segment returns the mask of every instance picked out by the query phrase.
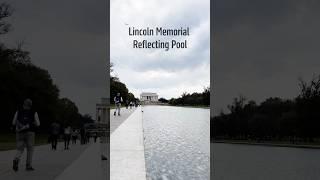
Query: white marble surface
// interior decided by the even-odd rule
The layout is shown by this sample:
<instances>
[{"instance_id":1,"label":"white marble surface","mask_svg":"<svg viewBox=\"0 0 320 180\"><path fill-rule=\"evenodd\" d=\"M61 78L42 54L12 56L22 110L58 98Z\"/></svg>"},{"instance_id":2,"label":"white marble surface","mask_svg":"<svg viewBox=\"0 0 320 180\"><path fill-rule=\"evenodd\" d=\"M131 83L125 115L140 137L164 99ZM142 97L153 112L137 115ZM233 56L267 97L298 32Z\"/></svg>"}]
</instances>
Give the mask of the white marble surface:
<instances>
[{"instance_id":1,"label":"white marble surface","mask_svg":"<svg viewBox=\"0 0 320 180\"><path fill-rule=\"evenodd\" d=\"M110 147L110 156L111 154L110 163L110 180L146 180L145 158L144 155L143 130L142 115L141 108L137 108L135 112L134 112L111 134Z\"/></svg>"}]
</instances>

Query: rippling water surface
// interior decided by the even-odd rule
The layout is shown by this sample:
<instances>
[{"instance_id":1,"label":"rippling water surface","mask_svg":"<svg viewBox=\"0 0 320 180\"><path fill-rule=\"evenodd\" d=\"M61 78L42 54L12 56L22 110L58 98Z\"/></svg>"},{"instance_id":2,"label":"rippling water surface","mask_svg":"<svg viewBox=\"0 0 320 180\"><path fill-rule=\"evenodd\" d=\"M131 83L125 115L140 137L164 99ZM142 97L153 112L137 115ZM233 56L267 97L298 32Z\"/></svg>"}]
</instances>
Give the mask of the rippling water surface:
<instances>
[{"instance_id":1,"label":"rippling water surface","mask_svg":"<svg viewBox=\"0 0 320 180\"><path fill-rule=\"evenodd\" d=\"M157 180L168 180L209 180L210 168L210 146L209 142L210 130L209 128L210 124L210 113L209 109L195 108L189 108L165 106L145 106L143 109L143 119L145 143L145 153L147 173L148 179Z\"/></svg>"}]
</instances>

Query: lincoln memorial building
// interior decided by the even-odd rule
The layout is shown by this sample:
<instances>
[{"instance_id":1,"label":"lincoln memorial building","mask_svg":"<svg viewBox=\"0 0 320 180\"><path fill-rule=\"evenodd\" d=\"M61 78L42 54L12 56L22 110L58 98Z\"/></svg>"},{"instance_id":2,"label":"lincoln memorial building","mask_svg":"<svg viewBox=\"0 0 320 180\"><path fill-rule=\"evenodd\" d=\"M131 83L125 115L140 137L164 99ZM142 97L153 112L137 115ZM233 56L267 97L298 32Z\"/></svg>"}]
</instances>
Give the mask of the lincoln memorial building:
<instances>
[{"instance_id":1,"label":"lincoln memorial building","mask_svg":"<svg viewBox=\"0 0 320 180\"><path fill-rule=\"evenodd\" d=\"M145 102L158 102L158 97L157 93L150 93L144 92L140 94L140 101Z\"/></svg>"}]
</instances>

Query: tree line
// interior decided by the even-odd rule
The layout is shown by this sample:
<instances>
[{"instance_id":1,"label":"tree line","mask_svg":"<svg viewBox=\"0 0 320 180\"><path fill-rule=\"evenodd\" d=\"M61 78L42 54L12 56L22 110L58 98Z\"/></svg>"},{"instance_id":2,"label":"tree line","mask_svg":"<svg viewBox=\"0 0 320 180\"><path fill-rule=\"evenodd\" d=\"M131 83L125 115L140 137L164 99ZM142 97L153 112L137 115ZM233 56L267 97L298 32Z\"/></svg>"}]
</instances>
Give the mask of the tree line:
<instances>
[{"instance_id":1,"label":"tree line","mask_svg":"<svg viewBox=\"0 0 320 180\"><path fill-rule=\"evenodd\" d=\"M159 98L159 101L163 103L168 103L169 105L178 106L210 106L210 87L205 87L207 88L204 88L203 92L199 93L196 92L192 93L183 93L180 97L176 98L172 98L169 100L164 99L166 98Z\"/></svg>"},{"instance_id":2,"label":"tree line","mask_svg":"<svg viewBox=\"0 0 320 180\"><path fill-rule=\"evenodd\" d=\"M284 99L277 97L271 97L259 104L254 101L247 101L245 97L241 96L234 99L231 105L227 106L231 113L227 113L222 112L217 116L211 119L212 128L211 129L213 139L247 140L266 141L264 140L275 141L283 141L294 142L298 141L309 142L313 142L320 137L320 75L307 82L300 79L299 82L300 91L298 96L293 99Z\"/></svg>"},{"instance_id":3,"label":"tree line","mask_svg":"<svg viewBox=\"0 0 320 180\"><path fill-rule=\"evenodd\" d=\"M136 98L135 97L131 92L130 93L125 83L121 82L119 78L115 76L110 75L110 104L114 104L114 100L112 99L118 94L116 93L120 93L121 97L122 97L124 102L128 102L133 101L133 102L138 101L140 100ZM113 72L113 68L114 64L111 63L110 66L110 72Z\"/></svg>"},{"instance_id":4,"label":"tree line","mask_svg":"<svg viewBox=\"0 0 320 180\"><path fill-rule=\"evenodd\" d=\"M94 121L89 115L81 115L78 110L76 104L67 98L60 98L58 87L54 83L50 75L47 70L38 67L31 62L30 52L26 51L22 49L22 42L16 46L18 47L10 48L5 45L1 39L0 40L0 80L1 84L0 89L0 98L2 102L0 104L0 115L1 127L0 125L1 132L5 132L9 131L14 114L17 109L21 108L23 102L27 97L33 100L33 108L38 112L41 123L41 129L39 130L44 132L48 130L51 123L55 120L59 122L63 125L70 125L74 127L80 127L85 123ZM0 38L4 36L13 28L10 23L6 21L13 13L12 7L6 3L0 3Z\"/></svg>"}]
</instances>

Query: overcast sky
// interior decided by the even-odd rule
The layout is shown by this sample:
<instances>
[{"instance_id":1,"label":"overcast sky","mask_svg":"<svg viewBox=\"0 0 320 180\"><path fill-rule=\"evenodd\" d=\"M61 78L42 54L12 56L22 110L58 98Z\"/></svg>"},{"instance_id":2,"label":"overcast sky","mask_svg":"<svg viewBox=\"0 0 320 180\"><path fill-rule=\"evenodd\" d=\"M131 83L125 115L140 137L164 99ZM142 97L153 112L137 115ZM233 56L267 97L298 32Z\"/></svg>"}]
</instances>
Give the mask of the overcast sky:
<instances>
[{"instance_id":1,"label":"overcast sky","mask_svg":"<svg viewBox=\"0 0 320 180\"><path fill-rule=\"evenodd\" d=\"M305 0L307 1L293 0L216 0L215 3L214 70L214 100L213 105L218 112L222 109L226 110L226 106L231 103L233 98L241 94L248 98L260 102L269 97L295 98L299 93L298 78L309 80L315 75L320 74L320 50L319 52L320 33L320 1L314 0Z\"/></svg>"},{"instance_id":2,"label":"overcast sky","mask_svg":"<svg viewBox=\"0 0 320 180\"><path fill-rule=\"evenodd\" d=\"M111 41L110 46L111 60L114 64L114 75L117 75L121 81L125 83L130 91L138 98L141 92L155 92L161 97L169 98L178 97L184 92L202 92L205 87L209 86L210 82L210 23L209 0L147 0L111 0ZM130 37L128 34L128 27L143 28L149 27L153 28L156 27L171 28L190 27L190 36L174 38L180 40L188 39L188 49L171 49L168 51L161 49L132 49L132 39L145 40L159 39L163 41L164 39L160 37L155 38L149 37Z\"/></svg>"},{"instance_id":3,"label":"overcast sky","mask_svg":"<svg viewBox=\"0 0 320 180\"><path fill-rule=\"evenodd\" d=\"M297 96L299 91L298 82L299 77L308 80L319 73L320 65L319 55L320 27L320 2L315 0L302 1L294 0L215 0L214 67L214 100L213 104L216 110L225 109L232 99L240 94L259 102L268 97L275 96L290 98ZM137 96L143 91L157 92L160 96L169 98L178 96L183 92L202 91L203 87L209 85L209 0L198 1L190 0L150 0L146 1L138 0L111 0L111 60L115 65L114 69L120 80L126 83L129 89ZM84 0L70 1L32 0L28 1L10 0L16 11L11 21L15 30L5 36L7 42L12 45L16 42L22 40L26 41L25 48L31 52L32 61L37 65L48 70L61 92L61 97L67 97L75 101L82 113L94 114L95 104L105 93L105 57L106 11L105 0ZM190 26L192 35L188 37L189 48L185 50L139 50L130 48L132 38L128 37L128 26L156 26L171 27Z\"/></svg>"},{"instance_id":4,"label":"overcast sky","mask_svg":"<svg viewBox=\"0 0 320 180\"><path fill-rule=\"evenodd\" d=\"M66 97L74 101L77 105L81 113L88 113L95 117L95 104L100 101L100 97L104 97L106 93L106 80L105 65L107 60L105 51L106 49L106 23L107 13L105 0L79 0L75 1L55 0L31 0L27 1L17 0L6 1L11 4L15 10L10 22L13 26L14 30L5 36L7 44L14 46L16 42L21 41L26 42L24 48L31 52L32 62L41 67L48 70L61 92L61 97Z\"/></svg>"}]
</instances>

